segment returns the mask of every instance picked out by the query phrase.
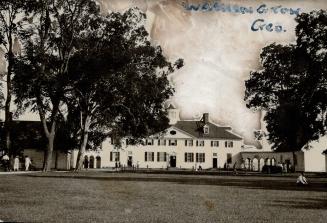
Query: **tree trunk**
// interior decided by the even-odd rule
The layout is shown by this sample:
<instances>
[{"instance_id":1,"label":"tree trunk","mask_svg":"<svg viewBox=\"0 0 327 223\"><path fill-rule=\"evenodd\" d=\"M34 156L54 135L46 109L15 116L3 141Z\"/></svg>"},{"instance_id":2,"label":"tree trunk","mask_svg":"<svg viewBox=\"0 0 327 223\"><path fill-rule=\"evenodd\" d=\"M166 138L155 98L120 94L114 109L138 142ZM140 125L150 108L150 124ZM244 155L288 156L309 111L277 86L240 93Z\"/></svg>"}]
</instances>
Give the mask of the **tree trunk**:
<instances>
[{"instance_id":1,"label":"tree trunk","mask_svg":"<svg viewBox=\"0 0 327 223\"><path fill-rule=\"evenodd\" d=\"M11 149L11 140L10 133L12 117L12 114L10 110L11 106L12 92L12 88L11 77L13 65L13 58L14 56L12 50L12 39L10 38L8 39L9 43L8 59L7 74L7 79L6 77L7 85L7 92L5 106L5 130L6 148L6 152L9 153L10 158L13 155Z\"/></svg>"},{"instance_id":2,"label":"tree trunk","mask_svg":"<svg viewBox=\"0 0 327 223\"><path fill-rule=\"evenodd\" d=\"M46 149L44 162L43 165L43 170L44 172L52 170L51 169L52 155L54 146L54 142L56 130L56 121L57 115L59 111L59 107L60 101L58 100L52 101L53 107L51 114L51 120L50 131L47 124L47 120L45 116L45 112L43 106L43 102L39 92L38 94L37 92L37 105L40 118L41 122L42 123L45 135L47 137L48 141L47 149Z\"/></svg>"},{"instance_id":3,"label":"tree trunk","mask_svg":"<svg viewBox=\"0 0 327 223\"><path fill-rule=\"evenodd\" d=\"M48 144L46 153L46 157L45 159L43 171L46 172L51 170L52 160L53 151L54 143L54 139L55 135L53 131L49 136L50 137L46 137L48 138Z\"/></svg>"},{"instance_id":4,"label":"tree trunk","mask_svg":"<svg viewBox=\"0 0 327 223\"><path fill-rule=\"evenodd\" d=\"M83 163L83 159L86 149L86 148L88 141L88 137L89 129L91 122L91 117L89 116L87 116L85 120L85 121L83 129L83 134L81 140L81 142L78 154L77 159L75 170L76 171L78 171L82 169Z\"/></svg>"}]
</instances>

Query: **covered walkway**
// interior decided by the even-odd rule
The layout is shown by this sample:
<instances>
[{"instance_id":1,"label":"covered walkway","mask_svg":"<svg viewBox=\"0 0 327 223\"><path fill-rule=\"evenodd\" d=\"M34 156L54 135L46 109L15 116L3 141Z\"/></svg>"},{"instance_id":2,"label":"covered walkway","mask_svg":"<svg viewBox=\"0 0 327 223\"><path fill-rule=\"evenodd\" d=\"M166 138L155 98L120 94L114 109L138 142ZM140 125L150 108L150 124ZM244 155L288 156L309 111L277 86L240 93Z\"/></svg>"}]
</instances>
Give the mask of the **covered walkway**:
<instances>
[{"instance_id":1,"label":"covered walkway","mask_svg":"<svg viewBox=\"0 0 327 223\"><path fill-rule=\"evenodd\" d=\"M260 152L254 151L249 152L241 152L241 163L242 161L241 167L244 169L251 171L262 171L263 166L266 165L271 166L275 166L277 165L282 167L284 172L289 172L293 167L297 171L302 171L304 168L304 157L303 152L296 152L294 158L293 157L293 153L291 152L276 152L264 151Z\"/></svg>"}]
</instances>

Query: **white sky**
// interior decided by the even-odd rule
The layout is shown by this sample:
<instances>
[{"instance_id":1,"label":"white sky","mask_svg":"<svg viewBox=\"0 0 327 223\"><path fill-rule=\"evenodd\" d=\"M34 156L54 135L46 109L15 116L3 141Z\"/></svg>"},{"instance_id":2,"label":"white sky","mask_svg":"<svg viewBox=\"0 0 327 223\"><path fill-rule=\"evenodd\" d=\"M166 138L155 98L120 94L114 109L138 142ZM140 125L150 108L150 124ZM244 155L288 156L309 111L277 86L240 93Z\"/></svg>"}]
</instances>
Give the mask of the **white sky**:
<instances>
[{"instance_id":1,"label":"white sky","mask_svg":"<svg viewBox=\"0 0 327 223\"><path fill-rule=\"evenodd\" d=\"M288 43L295 40L294 30L295 26L294 15L269 13L265 14L241 14L217 12L188 12L182 6L182 2L197 3L202 1L142 0L100 0L103 11L123 11L131 7L136 6L143 10L147 15L147 27L155 44L161 45L166 56L172 61L180 58L184 58L185 66L170 76L171 80L175 87L176 93L172 100L181 111L181 119L190 119L204 112L209 112L211 120L218 124L231 126L238 133L245 137L247 142L253 142L253 129L260 129L259 115L252 112L245 107L244 99L244 80L248 78L250 70L258 69L259 61L259 54L262 47L273 42L282 43ZM310 1L302 0L264 1L251 0L227 1L222 0L221 3L257 8L262 4L272 7L280 5L287 8L301 8L301 12L308 12L316 9L327 9L327 0L314 0ZM286 31L281 33L263 31L253 32L250 28L255 19L263 19L274 24L281 24ZM38 119L37 115L26 114L19 119Z\"/></svg>"}]
</instances>

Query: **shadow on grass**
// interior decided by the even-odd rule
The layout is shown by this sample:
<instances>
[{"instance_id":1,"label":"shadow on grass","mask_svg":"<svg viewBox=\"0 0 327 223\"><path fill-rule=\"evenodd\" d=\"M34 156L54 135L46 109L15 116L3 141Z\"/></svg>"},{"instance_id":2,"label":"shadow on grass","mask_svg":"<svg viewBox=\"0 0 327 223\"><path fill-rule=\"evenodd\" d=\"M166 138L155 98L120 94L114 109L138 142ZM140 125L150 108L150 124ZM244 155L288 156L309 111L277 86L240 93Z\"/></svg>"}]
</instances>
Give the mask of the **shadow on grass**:
<instances>
[{"instance_id":1,"label":"shadow on grass","mask_svg":"<svg viewBox=\"0 0 327 223\"><path fill-rule=\"evenodd\" d=\"M123 181L138 182L163 182L190 185L200 185L223 186L232 186L247 189L277 190L309 191L316 191L327 192L327 183L323 182L313 182L306 186L302 187L296 185L295 180L294 182L279 180L281 181L265 179L259 180L253 180L246 178L245 179L241 178L236 179L234 178L227 178L221 179L211 178L179 178L178 176L164 177L142 177L134 176L130 177L106 176L92 176L70 175L51 175L47 174L45 175L21 175L22 177L45 178L78 179L85 180L108 181L115 181L119 182Z\"/></svg>"},{"instance_id":2,"label":"shadow on grass","mask_svg":"<svg viewBox=\"0 0 327 223\"><path fill-rule=\"evenodd\" d=\"M271 206L282 207L288 208L305 209L312 209L323 210L327 210L327 199L311 198L297 198L299 199L293 198L292 201L286 200L273 200Z\"/></svg>"}]
</instances>

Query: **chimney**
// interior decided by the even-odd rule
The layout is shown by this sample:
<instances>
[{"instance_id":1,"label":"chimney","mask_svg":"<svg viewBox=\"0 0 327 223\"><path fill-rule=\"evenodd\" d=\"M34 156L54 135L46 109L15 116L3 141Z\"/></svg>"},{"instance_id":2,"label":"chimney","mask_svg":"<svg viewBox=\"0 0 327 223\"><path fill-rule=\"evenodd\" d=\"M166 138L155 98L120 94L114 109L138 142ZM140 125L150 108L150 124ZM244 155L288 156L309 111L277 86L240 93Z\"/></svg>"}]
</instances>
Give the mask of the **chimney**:
<instances>
[{"instance_id":1,"label":"chimney","mask_svg":"<svg viewBox=\"0 0 327 223\"><path fill-rule=\"evenodd\" d=\"M203 123L205 124L209 123L209 113L204 113L203 116Z\"/></svg>"}]
</instances>

